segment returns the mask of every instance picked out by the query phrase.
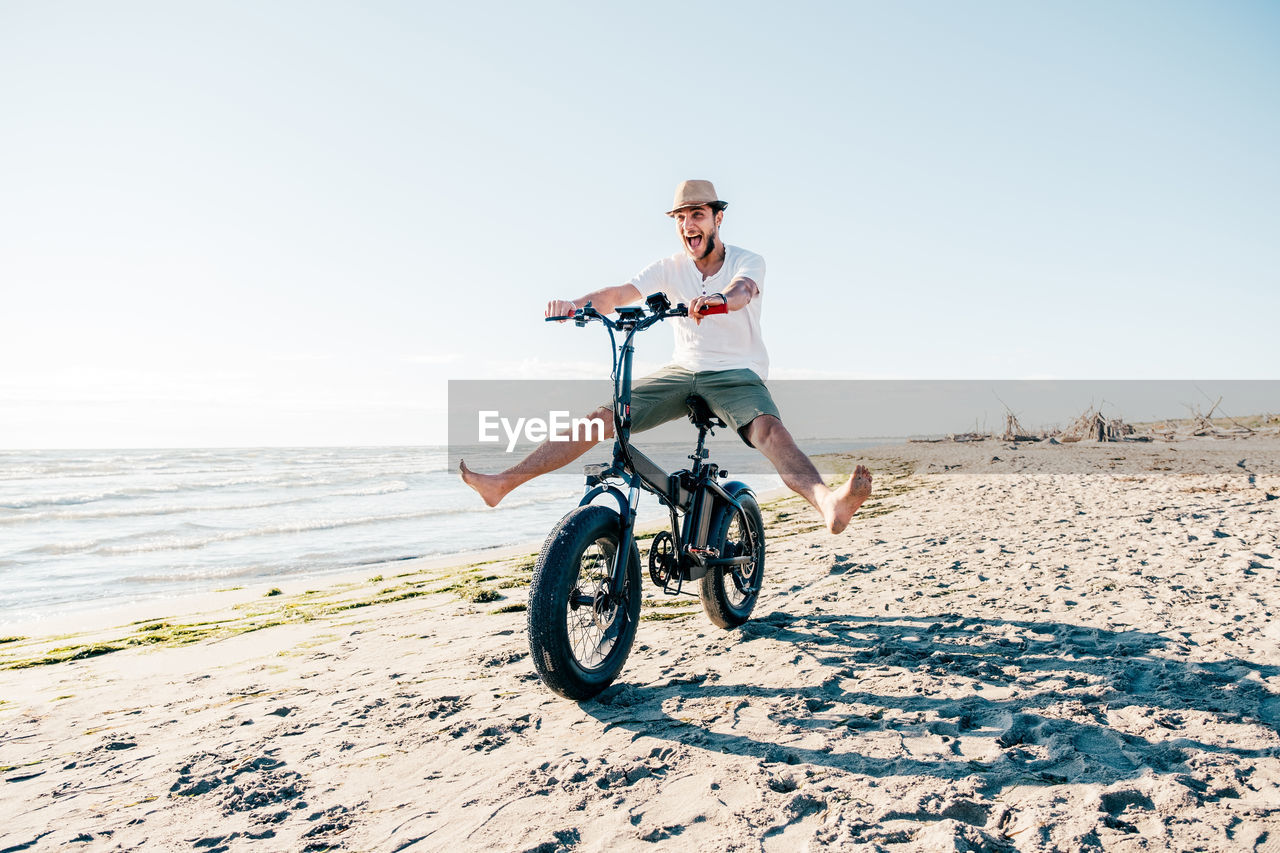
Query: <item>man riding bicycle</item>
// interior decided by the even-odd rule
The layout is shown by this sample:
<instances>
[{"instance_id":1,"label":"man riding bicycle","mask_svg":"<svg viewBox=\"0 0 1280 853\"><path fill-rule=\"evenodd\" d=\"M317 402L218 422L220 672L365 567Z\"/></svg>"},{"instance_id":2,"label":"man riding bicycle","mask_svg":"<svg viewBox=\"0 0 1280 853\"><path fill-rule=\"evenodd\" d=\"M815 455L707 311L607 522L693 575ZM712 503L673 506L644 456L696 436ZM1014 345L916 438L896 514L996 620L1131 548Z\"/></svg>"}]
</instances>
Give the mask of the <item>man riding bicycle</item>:
<instances>
[{"instance_id":1,"label":"man riding bicycle","mask_svg":"<svg viewBox=\"0 0 1280 853\"><path fill-rule=\"evenodd\" d=\"M710 181L692 180L679 184L669 216L675 220L684 251L656 261L623 285L603 288L572 301L554 300L547 304L545 317L567 316L590 302L597 311L607 315L620 306L641 302L645 293L664 292L672 303L687 303L689 318L676 319L674 363L634 384L631 411L632 431L638 432L686 415L686 398L694 393L704 399L712 412L732 427L747 444L763 452L787 486L819 511L831 533L840 533L871 492L872 478L866 466L858 465L849 480L837 489L827 487L810 459L800 450L784 424L764 382L768 371L768 356L760 333L765 263L760 255L720 242L719 231L727 203L719 199ZM495 506L518 485L571 463L599 442L586 437L580 440L545 442L518 464L498 474L478 474L461 462L459 468L463 481L477 491L489 506ZM603 405L590 415L605 422L605 440L613 439L612 407ZM702 322L710 314L727 310L727 315Z\"/></svg>"}]
</instances>

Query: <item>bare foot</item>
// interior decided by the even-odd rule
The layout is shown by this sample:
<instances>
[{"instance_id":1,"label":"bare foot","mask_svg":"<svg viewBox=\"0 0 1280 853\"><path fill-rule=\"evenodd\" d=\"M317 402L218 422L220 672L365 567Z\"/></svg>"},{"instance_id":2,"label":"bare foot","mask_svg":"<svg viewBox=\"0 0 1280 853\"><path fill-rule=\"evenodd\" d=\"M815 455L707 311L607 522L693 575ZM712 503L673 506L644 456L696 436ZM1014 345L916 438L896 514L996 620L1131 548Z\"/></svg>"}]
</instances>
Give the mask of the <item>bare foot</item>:
<instances>
[{"instance_id":1,"label":"bare foot","mask_svg":"<svg viewBox=\"0 0 1280 853\"><path fill-rule=\"evenodd\" d=\"M834 534L841 533L848 525L853 515L869 496L872 490L872 475L864 465L858 465L848 482L830 494L824 506L824 514L829 531Z\"/></svg>"},{"instance_id":2,"label":"bare foot","mask_svg":"<svg viewBox=\"0 0 1280 853\"><path fill-rule=\"evenodd\" d=\"M466 466L465 461L460 460L458 471L463 482L475 490L489 507L496 507L509 490L502 485L500 476L481 474L473 471Z\"/></svg>"}]
</instances>

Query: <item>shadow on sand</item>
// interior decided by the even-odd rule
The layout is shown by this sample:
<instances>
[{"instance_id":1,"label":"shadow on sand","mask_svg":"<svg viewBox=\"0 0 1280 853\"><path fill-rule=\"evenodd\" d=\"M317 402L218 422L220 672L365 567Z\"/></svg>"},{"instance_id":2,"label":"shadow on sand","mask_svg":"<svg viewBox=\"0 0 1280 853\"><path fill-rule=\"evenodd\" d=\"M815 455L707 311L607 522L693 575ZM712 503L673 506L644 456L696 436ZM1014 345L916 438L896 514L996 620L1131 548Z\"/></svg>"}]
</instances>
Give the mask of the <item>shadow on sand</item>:
<instances>
[{"instance_id":1,"label":"shadow on sand","mask_svg":"<svg viewBox=\"0 0 1280 853\"><path fill-rule=\"evenodd\" d=\"M1232 659L1198 663L1183 659L1194 644L1187 639L1133 631L1111 631L1061 623L968 618L955 615L883 618L828 614L798 615L776 612L742 626L739 650L747 666L755 643L784 643L796 648L799 671L787 674L794 687L722 685L712 676L677 679L650 685L615 685L582 708L606 725L709 750L792 764L806 763L874 777L929 774L950 780L980 774L988 795L1018 784L1110 783L1152 771L1185 774L1187 758L1196 753L1222 753L1242 760L1280 753L1280 749L1246 749L1232 746L1223 727L1258 722L1274 730L1280 723L1280 700L1258 680L1276 675L1280 667ZM1224 737L1201 740L1183 733L1191 729L1204 736L1206 718ZM795 746L817 732L827 735L821 748ZM750 707L753 735L741 734L740 714ZM861 681L893 686L893 693L858 688ZM695 652L681 658L691 668L698 666ZM909 750L907 740L930 747Z\"/></svg>"}]
</instances>

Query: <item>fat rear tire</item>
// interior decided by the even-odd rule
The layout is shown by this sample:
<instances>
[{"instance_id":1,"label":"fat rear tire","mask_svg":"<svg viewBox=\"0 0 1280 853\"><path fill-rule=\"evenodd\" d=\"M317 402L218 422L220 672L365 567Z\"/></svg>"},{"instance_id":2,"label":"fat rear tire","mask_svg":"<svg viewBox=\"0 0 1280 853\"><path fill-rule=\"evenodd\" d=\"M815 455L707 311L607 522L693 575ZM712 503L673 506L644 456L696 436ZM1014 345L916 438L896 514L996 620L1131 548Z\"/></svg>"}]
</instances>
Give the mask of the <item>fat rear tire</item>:
<instances>
[{"instance_id":1,"label":"fat rear tire","mask_svg":"<svg viewBox=\"0 0 1280 853\"><path fill-rule=\"evenodd\" d=\"M699 594L704 610L715 625L725 629L735 628L748 620L757 600L763 579L765 556L764 524L760 510L752 492L745 491L737 495L741 510L727 504L721 506L712 520L710 541L719 551L721 556L754 556L753 562L745 565L712 567L702 579Z\"/></svg>"},{"instance_id":2,"label":"fat rear tire","mask_svg":"<svg viewBox=\"0 0 1280 853\"><path fill-rule=\"evenodd\" d=\"M531 657L544 684L559 695L572 700L590 699L605 689L618 676L632 646L639 620L642 594L639 551L633 540L622 593L610 600L598 595L603 577L606 581L621 539L619 513L602 506L584 506L569 512L548 535L534 568L527 614Z\"/></svg>"}]
</instances>

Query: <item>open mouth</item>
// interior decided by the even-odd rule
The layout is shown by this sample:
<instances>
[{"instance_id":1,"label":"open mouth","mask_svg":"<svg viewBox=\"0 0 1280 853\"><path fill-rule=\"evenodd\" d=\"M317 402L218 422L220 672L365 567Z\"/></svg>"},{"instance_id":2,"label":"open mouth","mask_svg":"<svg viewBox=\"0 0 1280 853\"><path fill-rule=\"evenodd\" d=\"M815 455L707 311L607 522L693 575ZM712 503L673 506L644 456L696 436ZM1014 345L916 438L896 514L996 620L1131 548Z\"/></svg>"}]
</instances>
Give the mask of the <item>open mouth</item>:
<instances>
[{"instance_id":1,"label":"open mouth","mask_svg":"<svg viewBox=\"0 0 1280 853\"><path fill-rule=\"evenodd\" d=\"M686 235L685 240L690 251L695 253L699 251L702 245L704 239L702 235Z\"/></svg>"}]
</instances>

